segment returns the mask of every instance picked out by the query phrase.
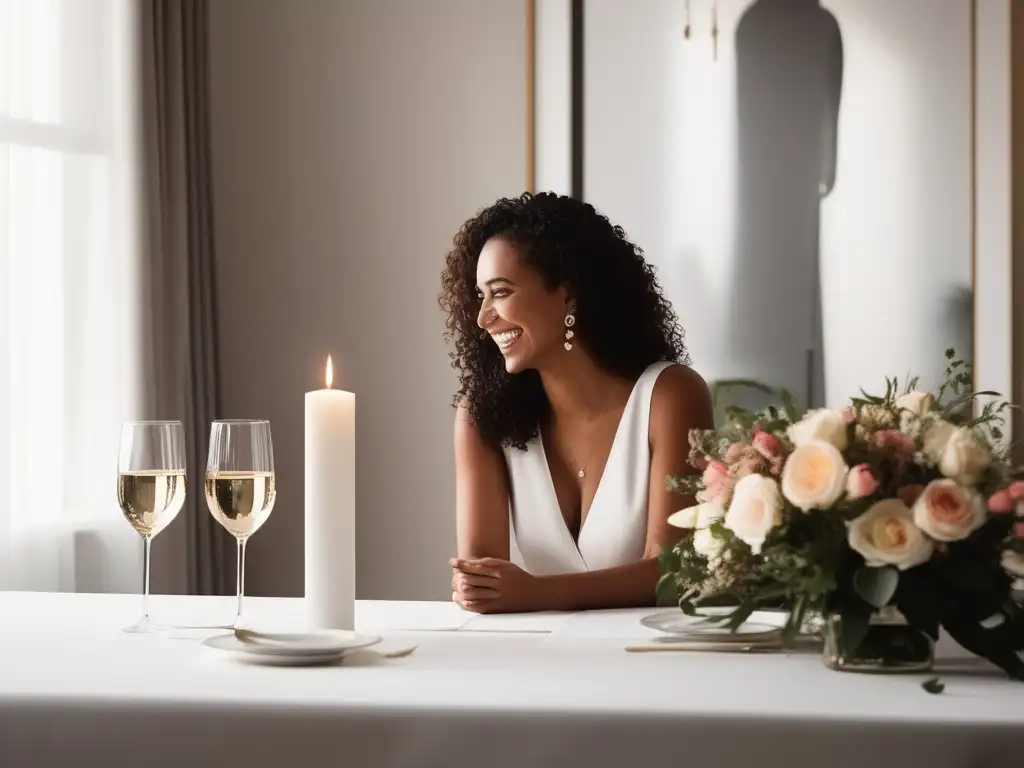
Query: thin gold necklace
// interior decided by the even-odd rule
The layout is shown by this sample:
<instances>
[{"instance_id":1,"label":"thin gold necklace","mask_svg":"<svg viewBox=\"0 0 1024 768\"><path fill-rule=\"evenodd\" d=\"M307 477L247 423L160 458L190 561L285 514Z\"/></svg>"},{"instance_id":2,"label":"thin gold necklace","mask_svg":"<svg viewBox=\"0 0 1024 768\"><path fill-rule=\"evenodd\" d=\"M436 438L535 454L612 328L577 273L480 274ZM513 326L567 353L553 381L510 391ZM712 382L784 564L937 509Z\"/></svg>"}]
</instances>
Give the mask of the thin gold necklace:
<instances>
[{"instance_id":1,"label":"thin gold necklace","mask_svg":"<svg viewBox=\"0 0 1024 768\"><path fill-rule=\"evenodd\" d=\"M589 461L596 443L597 432L591 440L590 448L587 455L586 460L582 466L577 461L570 449L569 453L576 470L577 477L582 479L586 477L586 467ZM610 389L601 411L594 421L599 421L606 411L611 399L612 392ZM559 430L563 429L552 409L552 416Z\"/></svg>"}]
</instances>

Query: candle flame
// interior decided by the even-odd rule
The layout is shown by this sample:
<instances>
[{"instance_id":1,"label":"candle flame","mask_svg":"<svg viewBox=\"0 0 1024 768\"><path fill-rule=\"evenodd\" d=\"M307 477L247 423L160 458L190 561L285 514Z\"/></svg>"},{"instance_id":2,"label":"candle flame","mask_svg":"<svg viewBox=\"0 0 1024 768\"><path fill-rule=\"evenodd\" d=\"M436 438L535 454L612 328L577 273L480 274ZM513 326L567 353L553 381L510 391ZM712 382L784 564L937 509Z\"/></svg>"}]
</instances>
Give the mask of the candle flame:
<instances>
[{"instance_id":1,"label":"candle flame","mask_svg":"<svg viewBox=\"0 0 1024 768\"><path fill-rule=\"evenodd\" d=\"M326 384L326 388L332 388L334 376L332 360L330 355L328 355L326 364L325 379Z\"/></svg>"}]
</instances>

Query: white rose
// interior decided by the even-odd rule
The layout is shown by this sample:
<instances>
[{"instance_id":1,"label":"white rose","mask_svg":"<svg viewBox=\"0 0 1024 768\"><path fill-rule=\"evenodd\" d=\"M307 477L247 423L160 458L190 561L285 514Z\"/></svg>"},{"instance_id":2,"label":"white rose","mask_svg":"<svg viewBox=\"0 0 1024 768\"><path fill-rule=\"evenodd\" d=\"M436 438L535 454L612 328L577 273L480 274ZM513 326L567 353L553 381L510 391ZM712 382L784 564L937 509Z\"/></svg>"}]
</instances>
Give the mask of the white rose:
<instances>
[{"instance_id":1,"label":"white rose","mask_svg":"<svg viewBox=\"0 0 1024 768\"><path fill-rule=\"evenodd\" d=\"M982 478L991 461L991 454L975 437L969 429L957 428L951 434L944 447L938 463L939 470L944 476L954 479L962 485L974 485Z\"/></svg>"},{"instance_id":2,"label":"white rose","mask_svg":"<svg viewBox=\"0 0 1024 768\"><path fill-rule=\"evenodd\" d=\"M914 504L913 511L915 524L932 538L941 541L955 541L964 539L985 522L987 515L985 504L980 495L959 485L953 480L944 479L932 481L927 485Z\"/></svg>"},{"instance_id":3,"label":"white rose","mask_svg":"<svg viewBox=\"0 0 1024 768\"><path fill-rule=\"evenodd\" d=\"M924 563L931 557L934 545L914 523L913 514L905 504L897 499L885 499L871 506L866 512L848 524L848 543L851 548L864 557L866 564L870 566L894 565L900 570L905 570Z\"/></svg>"},{"instance_id":4,"label":"white rose","mask_svg":"<svg viewBox=\"0 0 1024 768\"><path fill-rule=\"evenodd\" d=\"M950 423L940 419L935 419L927 428L924 435L922 450L926 457L934 464L938 464L941 459L945 447L953 433L956 431L956 427Z\"/></svg>"},{"instance_id":5,"label":"white rose","mask_svg":"<svg viewBox=\"0 0 1024 768\"><path fill-rule=\"evenodd\" d=\"M1004 550L1001 554L1001 564L1004 570L1009 574L1018 578L1024 578L1024 554L1018 552L1013 550Z\"/></svg>"},{"instance_id":6,"label":"white rose","mask_svg":"<svg viewBox=\"0 0 1024 768\"><path fill-rule=\"evenodd\" d=\"M696 517L696 530L694 534L693 543L694 550L710 560L716 560L724 546L724 541L716 537L708 527L714 522L722 520L724 516L724 512L718 504L710 503L698 505Z\"/></svg>"},{"instance_id":7,"label":"white rose","mask_svg":"<svg viewBox=\"0 0 1024 768\"><path fill-rule=\"evenodd\" d=\"M788 458L784 466L782 476L782 493L793 505L804 511L816 508L823 509L831 507L841 496L845 490L848 468L840 451L831 443L818 441L805 444L796 449Z\"/></svg>"},{"instance_id":8,"label":"white rose","mask_svg":"<svg viewBox=\"0 0 1024 768\"><path fill-rule=\"evenodd\" d=\"M790 426L788 430L788 436L797 448L808 443L820 441L832 444L839 450L845 450L847 443L847 424L841 411L830 409L817 409L808 412L800 421Z\"/></svg>"},{"instance_id":9,"label":"white rose","mask_svg":"<svg viewBox=\"0 0 1024 768\"><path fill-rule=\"evenodd\" d=\"M895 404L898 409L908 411L916 416L921 416L931 409L934 398L929 392L913 391L903 395L895 400Z\"/></svg>"},{"instance_id":10,"label":"white rose","mask_svg":"<svg viewBox=\"0 0 1024 768\"><path fill-rule=\"evenodd\" d=\"M754 554L759 554L769 532L781 522L781 514L782 508L778 485L774 479L756 474L751 474L740 480L735 486L732 500L724 521L724 526L730 530L741 540L749 545Z\"/></svg>"},{"instance_id":11,"label":"white rose","mask_svg":"<svg viewBox=\"0 0 1024 768\"><path fill-rule=\"evenodd\" d=\"M708 529L700 529L695 532L693 540L693 547L696 552L704 556L709 560L713 561L719 556L724 546L724 542L718 538Z\"/></svg>"},{"instance_id":12,"label":"white rose","mask_svg":"<svg viewBox=\"0 0 1024 768\"><path fill-rule=\"evenodd\" d=\"M900 427L902 431L907 432L911 431L916 423L931 409L934 399L930 393L918 391L912 391L896 399L895 405L900 414Z\"/></svg>"}]
</instances>

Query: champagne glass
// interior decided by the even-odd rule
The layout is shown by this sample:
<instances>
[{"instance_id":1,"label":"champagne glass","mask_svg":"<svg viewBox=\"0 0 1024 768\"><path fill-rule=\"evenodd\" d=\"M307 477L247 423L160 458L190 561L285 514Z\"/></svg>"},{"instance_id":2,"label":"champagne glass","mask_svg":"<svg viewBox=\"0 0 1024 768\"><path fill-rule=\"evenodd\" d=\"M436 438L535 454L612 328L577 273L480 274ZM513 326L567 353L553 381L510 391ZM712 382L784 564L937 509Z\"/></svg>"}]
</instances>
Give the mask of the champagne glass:
<instances>
[{"instance_id":1,"label":"champagne glass","mask_svg":"<svg viewBox=\"0 0 1024 768\"><path fill-rule=\"evenodd\" d=\"M143 591L142 614L139 621L123 630L132 633L145 633L157 631L161 628L150 621L148 609L151 541L176 517L183 505L186 494L186 472L183 428L180 421L143 421L123 423L121 431L118 464L117 491L118 502L126 519L143 538Z\"/></svg>"},{"instance_id":2,"label":"champagne glass","mask_svg":"<svg viewBox=\"0 0 1024 768\"><path fill-rule=\"evenodd\" d=\"M220 525L235 537L237 544L237 573L236 577L237 609L233 629L243 628L242 609L246 542L267 520L275 504L276 492L270 424L262 420L219 420L212 423L205 483L205 497L210 512Z\"/></svg>"}]
</instances>

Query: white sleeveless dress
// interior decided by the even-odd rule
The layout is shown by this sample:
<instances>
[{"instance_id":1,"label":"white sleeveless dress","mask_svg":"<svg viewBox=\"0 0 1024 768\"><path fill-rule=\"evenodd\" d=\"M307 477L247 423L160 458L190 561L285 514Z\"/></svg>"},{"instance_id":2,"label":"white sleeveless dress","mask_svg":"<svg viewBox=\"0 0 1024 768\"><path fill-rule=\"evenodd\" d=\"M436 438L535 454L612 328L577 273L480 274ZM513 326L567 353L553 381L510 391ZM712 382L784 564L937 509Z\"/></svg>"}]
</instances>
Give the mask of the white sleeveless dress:
<instances>
[{"instance_id":1,"label":"white sleeveless dress","mask_svg":"<svg viewBox=\"0 0 1024 768\"><path fill-rule=\"evenodd\" d=\"M510 520L511 560L528 572L538 576L598 570L639 561L643 556L646 541L650 462L649 419L652 393L658 374L674 363L661 361L649 366L634 385L617 428L608 459L593 500L576 542L567 526L560 509L540 434L529 443L526 452L506 446L504 453L510 480Z\"/></svg>"}]
</instances>

